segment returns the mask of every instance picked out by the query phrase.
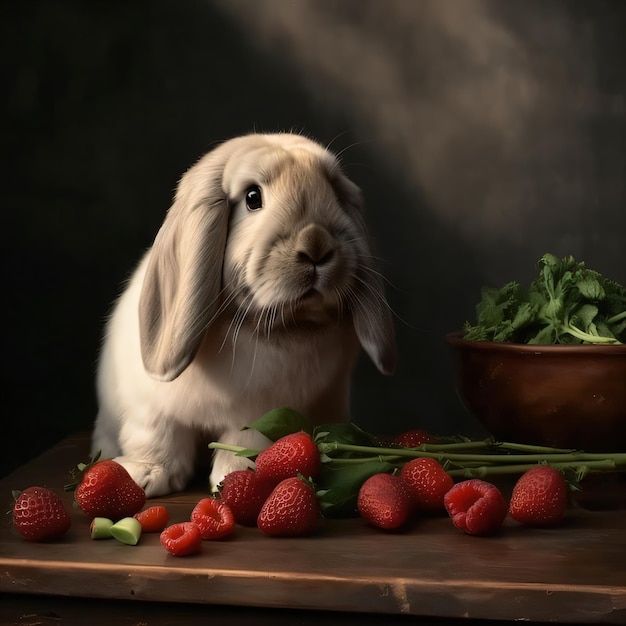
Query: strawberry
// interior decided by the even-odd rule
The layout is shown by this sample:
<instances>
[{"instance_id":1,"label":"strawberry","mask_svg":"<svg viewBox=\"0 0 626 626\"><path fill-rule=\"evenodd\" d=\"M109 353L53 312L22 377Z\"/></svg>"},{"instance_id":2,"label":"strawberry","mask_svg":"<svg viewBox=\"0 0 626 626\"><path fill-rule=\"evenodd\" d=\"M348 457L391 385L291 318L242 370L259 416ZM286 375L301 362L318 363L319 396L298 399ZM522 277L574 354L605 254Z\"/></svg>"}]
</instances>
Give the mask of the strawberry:
<instances>
[{"instance_id":1,"label":"strawberry","mask_svg":"<svg viewBox=\"0 0 626 626\"><path fill-rule=\"evenodd\" d=\"M234 516L236 523L248 526L255 526L258 515L265 501L270 494L273 488L272 484L259 479L256 472L246 468L246 470L236 470L226 475L219 486L222 502L228 505Z\"/></svg>"},{"instance_id":2,"label":"strawberry","mask_svg":"<svg viewBox=\"0 0 626 626\"><path fill-rule=\"evenodd\" d=\"M320 515L318 500L311 482L301 477L291 477L283 480L276 486L262 507L257 519L257 526L261 531L270 536L301 536L311 534L316 530Z\"/></svg>"},{"instance_id":3,"label":"strawberry","mask_svg":"<svg viewBox=\"0 0 626 626\"><path fill-rule=\"evenodd\" d=\"M135 519L139 521L141 525L143 533L153 533L160 532L168 525L169 515L167 509L161 505L154 505L134 515Z\"/></svg>"},{"instance_id":4,"label":"strawberry","mask_svg":"<svg viewBox=\"0 0 626 626\"><path fill-rule=\"evenodd\" d=\"M63 536L69 529L71 525L71 518L65 509L61 498L54 492L46 488L34 486L26 489L20 493L14 491L15 501L12 517L13 526L19 532L21 536L30 541L40 542L54 540Z\"/></svg>"},{"instance_id":5,"label":"strawberry","mask_svg":"<svg viewBox=\"0 0 626 626\"><path fill-rule=\"evenodd\" d=\"M493 534L500 529L507 514L507 503L498 488L492 484L478 479L469 479L456 484L444 495L444 505L455 526L469 534L476 535L486 535Z\"/></svg>"},{"instance_id":6,"label":"strawberry","mask_svg":"<svg viewBox=\"0 0 626 626\"><path fill-rule=\"evenodd\" d=\"M422 429L415 429L401 433L394 439L394 443L402 447L415 448L425 444L436 443L437 439L427 431Z\"/></svg>"},{"instance_id":7,"label":"strawberry","mask_svg":"<svg viewBox=\"0 0 626 626\"><path fill-rule=\"evenodd\" d=\"M319 451L312 439L306 432L301 431L284 436L279 439L258 455L256 459L256 467L258 478L276 485L284 479L294 477L300 474L307 478L315 478L320 471L321 463Z\"/></svg>"},{"instance_id":8,"label":"strawberry","mask_svg":"<svg viewBox=\"0 0 626 626\"><path fill-rule=\"evenodd\" d=\"M401 479L405 481L416 505L420 510L428 512L436 512L445 510L444 503L444 495L455 485L452 477L445 471L440 463L432 458L416 458L405 464L398 474Z\"/></svg>"},{"instance_id":9,"label":"strawberry","mask_svg":"<svg viewBox=\"0 0 626 626\"><path fill-rule=\"evenodd\" d=\"M195 506L191 514L191 521L200 529L202 540L214 540L221 539L229 535L233 532L235 525L235 518L229 506L220 500L215 498L202 498Z\"/></svg>"},{"instance_id":10,"label":"strawberry","mask_svg":"<svg viewBox=\"0 0 626 626\"><path fill-rule=\"evenodd\" d=\"M562 522L567 508L568 488L565 480L562 474L554 468L547 466L539 466L524 473L518 480L513 489L509 506L509 514L515 521L528 526L543 527L556 526Z\"/></svg>"},{"instance_id":11,"label":"strawberry","mask_svg":"<svg viewBox=\"0 0 626 626\"><path fill-rule=\"evenodd\" d=\"M75 501L77 506L90 517L103 517L115 520L132 516L144 506L146 499L145 491L134 482L127 470L117 462L110 459L77 466L82 476L78 485L67 485L65 490L69 491L75 488Z\"/></svg>"},{"instance_id":12,"label":"strawberry","mask_svg":"<svg viewBox=\"0 0 626 626\"><path fill-rule=\"evenodd\" d=\"M197 553L201 551L202 539L200 529L192 522L180 522L167 527L160 533L160 543L167 551L176 556L185 556Z\"/></svg>"},{"instance_id":13,"label":"strawberry","mask_svg":"<svg viewBox=\"0 0 626 626\"><path fill-rule=\"evenodd\" d=\"M404 526L411 516L414 509L412 497L405 482L396 475L381 473L369 477L360 487L357 499L357 509L362 518L376 527L387 530L393 530Z\"/></svg>"}]
</instances>

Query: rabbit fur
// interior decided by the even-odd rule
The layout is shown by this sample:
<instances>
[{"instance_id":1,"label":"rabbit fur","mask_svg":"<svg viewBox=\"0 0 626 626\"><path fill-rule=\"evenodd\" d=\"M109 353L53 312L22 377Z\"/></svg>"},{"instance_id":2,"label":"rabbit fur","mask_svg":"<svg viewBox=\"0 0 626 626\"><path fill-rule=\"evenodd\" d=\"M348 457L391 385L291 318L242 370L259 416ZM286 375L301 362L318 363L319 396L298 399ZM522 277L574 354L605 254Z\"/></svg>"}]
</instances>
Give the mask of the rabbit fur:
<instances>
[{"instance_id":1,"label":"rabbit fur","mask_svg":"<svg viewBox=\"0 0 626 626\"><path fill-rule=\"evenodd\" d=\"M183 489L195 471L198 438L203 435L221 442L261 449L270 442L256 431L241 429L272 408L290 406L319 423L349 420L350 377L361 346L384 375L394 372L396 352L392 319L362 216L360 191L341 171L337 158L319 144L298 134L248 134L224 142L203 157L182 176L175 197L153 244L135 270L108 320L97 372L98 410L92 440L92 450L121 463L150 498ZM209 480L213 489L229 471L247 467L250 462L227 451L215 451Z\"/></svg>"}]
</instances>

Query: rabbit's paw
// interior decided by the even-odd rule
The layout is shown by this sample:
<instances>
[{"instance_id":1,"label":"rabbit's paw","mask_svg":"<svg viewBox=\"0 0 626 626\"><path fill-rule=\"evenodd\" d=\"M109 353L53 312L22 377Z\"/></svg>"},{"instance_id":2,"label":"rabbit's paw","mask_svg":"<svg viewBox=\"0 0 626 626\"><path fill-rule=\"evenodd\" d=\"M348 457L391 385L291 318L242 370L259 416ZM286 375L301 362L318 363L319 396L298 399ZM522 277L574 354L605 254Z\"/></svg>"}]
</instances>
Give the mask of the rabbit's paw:
<instances>
[{"instance_id":1,"label":"rabbit's paw","mask_svg":"<svg viewBox=\"0 0 626 626\"><path fill-rule=\"evenodd\" d=\"M218 486L226 475L233 471L253 468L254 464L251 460L244 457L239 457L228 451L218 450L215 454L211 473L209 479L210 488L212 492L218 491Z\"/></svg>"},{"instance_id":2,"label":"rabbit's paw","mask_svg":"<svg viewBox=\"0 0 626 626\"><path fill-rule=\"evenodd\" d=\"M163 465L155 463L139 462L128 458L128 457L121 456L113 459L122 465L129 473L133 479L145 491L147 499L168 494L177 491L181 491L185 488L188 477L180 473L174 473L169 469Z\"/></svg>"}]
</instances>

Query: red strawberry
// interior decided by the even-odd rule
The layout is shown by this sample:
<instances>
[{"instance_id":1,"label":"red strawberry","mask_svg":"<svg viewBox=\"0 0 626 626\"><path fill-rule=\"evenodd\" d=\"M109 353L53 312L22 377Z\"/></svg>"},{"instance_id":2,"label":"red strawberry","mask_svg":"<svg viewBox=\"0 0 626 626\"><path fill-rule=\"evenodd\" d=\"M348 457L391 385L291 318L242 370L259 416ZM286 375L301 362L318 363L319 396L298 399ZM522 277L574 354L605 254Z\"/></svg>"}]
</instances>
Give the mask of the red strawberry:
<instances>
[{"instance_id":1,"label":"red strawberry","mask_svg":"<svg viewBox=\"0 0 626 626\"><path fill-rule=\"evenodd\" d=\"M500 529L507 514L507 504L499 489L492 484L478 479L470 479L456 484L445 494L444 499L445 507L455 526L469 534L476 535L487 535L495 533Z\"/></svg>"},{"instance_id":2,"label":"red strawberry","mask_svg":"<svg viewBox=\"0 0 626 626\"><path fill-rule=\"evenodd\" d=\"M152 533L161 532L168 524L169 517L167 509L163 506L159 505L155 505L135 514L134 517L140 522L143 533Z\"/></svg>"},{"instance_id":3,"label":"red strawberry","mask_svg":"<svg viewBox=\"0 0 626 626\"><path fill-rule=\"evenodd\" d=\"M191 516L191 522L195 523L200 530L201 534L203 540L214 540L221 539L229 535L233 532L235 525L235 518L229 506L216 498L202 498L196 505L192 511Z\"/></svg>"},{"instance_id":4,"label":"red strawberry","mask_svg":"<svg viewBox=\"0 0 626 626\"><path fill-rule=\"evenodd\" d=\"M407 485L415 503L420 510L430 512L444 511L444 496L454 485L453 479L443 468L439 462L432 458L416 458L405 464L398 475Z\"/></svg>"},{"instance_id":5,"label":"red strawberry","mask_svg":"<svg viewBox=\"0 0 626 626\"><path fill-rule=\"evenodd\" d=\"M48 489L34 486L26 489L20 493L14 492L16 499L13 509L12 519L14 528L27 540L39 542L57 539L64 535L69 529L71 525L71 518L65 509L61 498L54 492Z\"/></svg>"},{"instance_id":6,"label":"red strawberry","mask_svg":"<svg viewBox=\"0 0 626 626\"><path fill-rule=\"evenodd\" d=\"M82 475L79 483L75 490L75 500L78 507L90 517L103 517L115 520L132 516L144 506L146 499L145 491L135 483L126 469L114 460L103 460L85 466L79 465ZM72 490L74 485L67 485L66 490Z\"/></svg>"},{"instance_id":7,"label":"red strawberry","mask_svg":"<svg viewBox=\"0 0 626 626\"><path fill-rule=\"evenodd\" d=\"M374 526L387 530L398 529L407 523L414 509L412 497L405 482L396 475L381 473L369 477L360 488L357 500L357 508L361 517Z\"/></svg>"},{"instance_id":8,"label":"red strawberry","mask_svg":"<svg viewBox=\"0 0 626 626\"><path fill-rule=\"evenodd\" d=\"M236 470L226 475L220 485L221 501L228 505L233 513L236 523L248 526L255 526L261 508L273 489L273 484L259 480L255 471L248 470Z\"/></svg>"},{"instance_id":9,"label":"red strawberry","mask_svg":"<svg viewBox=\"0 0 626 626\"><path fill-rule=\"evenodd\" d=\"M200 529L192 522L182 522L171 525L163 530L160 535L160 543L167 551L176 556L185 556L200 552L201 550L202 539Z\"/></svg>"},{"instance_id":10,"label":"red strawberry","mask_svg":"<svg viewBox=\"0 0 626 626\"><path fill-rule=\"evenodd\" d=\"M299 477L292 477L283 480L276 486L262 507L257 520L257 526L264 533L271 536L301 536L313 533L317 527L320 514L318 501L312 483Z\"/></svg>"},{"instance_id":11,"label":"red strawberry","mask_svg":"<svg viewBox=\"0 0 626 626\"><path fill-rule=\"evenodd\" d=\"M560 472L550 466L539 466L524 473L514 486L509 507L509 514L516 521L527 526L546 527L559 525L562 521L566 513L568 488L565 480Z\"/></svg>"},{"instance_id":12,"label":"red strawberry","mask_svg":"<svg viewBox=\"0 0 626 626\"><path fill-rule=\"evenodd\" d=\"M320 471L321 463L319 451L316 445L306 432L301 431L280 438L257 456L256 463L257 474L259 479L270 482L275 485L286 478L295 477L300 474L307 478L315 478Z\"/></svg>"},{"instance_id":13,"label":"red strawberry","mask_svg":"<svg viewBox=\"0 0 626 626\"><path fill-rule=\"evenodd\" d=\"M424 444L436 443L437 439L427 431L422 429L414 429L402 433L394 439L394 443L400 446L410 448L418 447Z\"/></svg>"}]
</instances>

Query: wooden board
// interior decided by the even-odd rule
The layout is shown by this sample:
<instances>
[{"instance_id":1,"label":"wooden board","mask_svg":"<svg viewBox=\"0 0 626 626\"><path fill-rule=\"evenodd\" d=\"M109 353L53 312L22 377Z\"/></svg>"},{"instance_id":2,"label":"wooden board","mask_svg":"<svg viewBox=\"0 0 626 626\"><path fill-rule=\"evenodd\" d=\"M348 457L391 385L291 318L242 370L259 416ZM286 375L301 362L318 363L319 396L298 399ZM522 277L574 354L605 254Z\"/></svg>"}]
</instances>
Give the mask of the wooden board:
<instances>
[{"instance_id":1,"label":"wooden board","mask_svg":"<svg viewBox=\"0 0 626 626\"><path fill-rule=\"evenodd\" d=\"M144 535L135 548L114 541L94 541L89 538L87 517L73 509L73 527L63 541L37 545L22 540L7 522L2 525L0 540L0 593L50 595L92 598L354 612L435 617L582 623L626 623L626 510L590 511L572 508L566 526L550 530L525 529L508 520L502 534L488 538L471 537L455 529L446 517L420 520L406 532L391 535L370 527L360 520L325 520L316 536L305 538L267 538L259 530L239 527L231 540L204 543L202 555L184 558L172 557L160 547L158 535ZM2 501L9 502L11 490L39 484L61 491L70 467L87 456L87 437L79 436L66 440L0 482ZM207 495L200 487L152 502L167 505L172 522L187 520L195 502ZM71 509L71 494L63 494Z\"/></svg>"}]
</instances>

